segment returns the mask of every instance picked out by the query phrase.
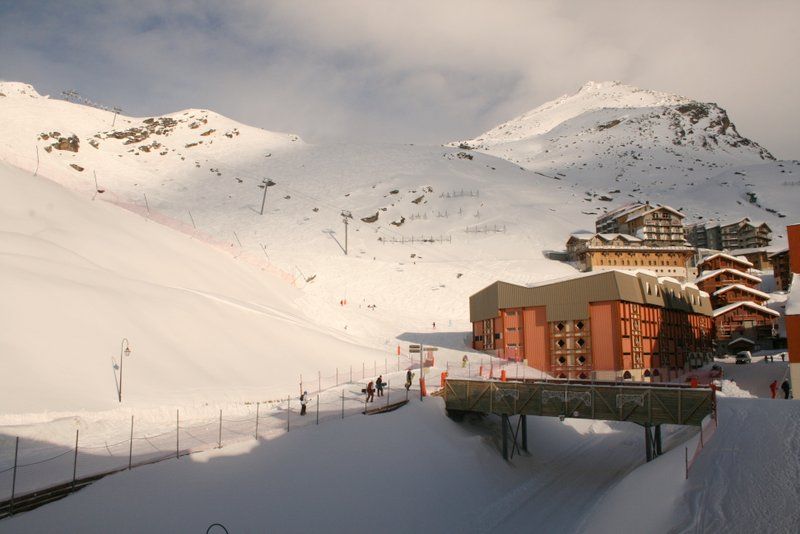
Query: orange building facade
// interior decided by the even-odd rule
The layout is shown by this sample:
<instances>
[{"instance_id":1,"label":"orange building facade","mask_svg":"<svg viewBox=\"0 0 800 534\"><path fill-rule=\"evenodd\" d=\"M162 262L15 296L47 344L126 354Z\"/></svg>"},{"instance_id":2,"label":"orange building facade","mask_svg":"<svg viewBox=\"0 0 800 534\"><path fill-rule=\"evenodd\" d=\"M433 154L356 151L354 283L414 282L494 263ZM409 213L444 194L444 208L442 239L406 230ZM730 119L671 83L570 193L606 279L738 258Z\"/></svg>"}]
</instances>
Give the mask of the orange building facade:
<instances>
[{"instance_id":1,"label":"orange building facade","mask_svg":"<svg viewBox=\"0 0 800 534\"><path fill-rule=\"evenodd\" d=\"M531 288L496 282L470 298L471 320L473 324L473 347L507 359L523 361L556 377L576 379L664 381L674 379L690 367L708 360L712 353L712 311L709 297L692 286L642 273L628 273L620 271L606 271Z\"/></svg>"},{"instance_id":2,"label":"orange building facade","mask_svg":"<svg viewBox=\"0 0 800 534\"><path fill-rule=\"evenodd\" d=\"M790 368L790 376L795 398L800 398L800 224L787 225L787 236L789 244L789 259L790 269L793 274L786 306L785 322L789 354Z\"/></svg>"}]
</instances>

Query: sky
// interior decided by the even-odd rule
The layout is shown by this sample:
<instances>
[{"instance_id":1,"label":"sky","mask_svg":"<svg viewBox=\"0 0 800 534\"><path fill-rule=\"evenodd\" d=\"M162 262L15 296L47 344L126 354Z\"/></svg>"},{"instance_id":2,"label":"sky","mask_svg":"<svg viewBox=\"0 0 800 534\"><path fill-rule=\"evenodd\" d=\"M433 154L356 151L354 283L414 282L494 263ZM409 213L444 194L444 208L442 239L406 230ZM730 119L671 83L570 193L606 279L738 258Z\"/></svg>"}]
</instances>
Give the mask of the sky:
<instances>
[{"instance_id":1,"label":"sky","mask_svg":"<svg viewBox=\"0 0 800 534\"><path fill-rule=\"evenodd\" d=\"M41 93L56 96L69 88L98 103L121 107L126 115L149 116L191 108L210 109L251 125L297 134L311 142L442 143L472 137L560 95L577 91L586 81L613 80L718 104L727 110L740 133L756 141L781 158L800 158L800 107L798 103L800 35L796 30L800 1L703 1L525 1L479 2L467 0L269 1L249 0L222 2L192 0L82 1L0 1L0 79L29 82Z\"/></svg>"}]
</instances>

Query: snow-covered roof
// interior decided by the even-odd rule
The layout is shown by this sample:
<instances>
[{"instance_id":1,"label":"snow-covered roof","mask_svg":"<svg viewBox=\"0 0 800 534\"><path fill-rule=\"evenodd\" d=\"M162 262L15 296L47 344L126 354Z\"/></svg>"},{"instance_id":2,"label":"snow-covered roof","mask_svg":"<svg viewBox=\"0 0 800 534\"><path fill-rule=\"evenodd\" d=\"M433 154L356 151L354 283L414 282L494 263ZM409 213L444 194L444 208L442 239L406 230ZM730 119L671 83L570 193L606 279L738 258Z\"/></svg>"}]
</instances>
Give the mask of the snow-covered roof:
<instances>
[{"instance_id":1,"label":"snow-covered roof","mask_svg":"<svg viewBox=\"0 0 800 534\"><path fill-rule=\"evenodd\" d=\"M768 253L768 257L773 257L784 253L788 253L789 249L788 247L784 247L782 248L770 253Z\"/></svg>"},{"instance_id":2,"label":"snow-covered roof","mask_svg":"<svg viewBox=\"0 0 800 534\"><path fill-rule=\"evenodd\" d=\"M747 254L764 253L770 253L778 248L775 246L767 246L763 247L755 247L735 249L729 251L730 254L736 256L742 256Z\"/></svg>"},{"instance_id":3,"label":"snow-covered roof","mask_svg":"<svg viewBox=\"0 0 800 534\"><path fill-rule=\"evenodd\" d=\"M747 301L742 302L737 302L718 308L713 311L713 316L717 317L733 310L739 307L743 306L751 308L773 316L780 316L780 313L769 308Z\"/></svg>"},{"instance_id":4,"label":"snow-covered roof","mask_svg":"<svg viewBox=\"0 0 800 534\"><path fill-rule=\"evenodd\" d=\"M752 263L746 259L741 258L730 255L722 252L719 252L704 258L698 265L701 265L716 258L722 258L739 263L740 263L749 267L753 267Z\"/></svg>"},{"instance_id":5,"label":"snow-covered roof","mask_svg":"<svg viewBox=\"0 0 800 534\"><path fill-rule=\"evenodd\" d=\"M754 341L748 338L744 337L738 337L729 342L729 345L736 344L734 343L744 342L748 343L752 345L756 345Z\"/></svg>"},{"instance_id":6,"label":"snow-covered roof","mask_svg":"<svg viewBox=\"0 0 800 534\"><path fill-rule=\"evenodd\" d=\"M740 276L747 279L760 283L762 280L761 278L735 269L725 268L706 272L700 276L695 279L695 283L701 282L705 280L713 277L726 271Z\"/></svg>"},{"instance_id":7,"label":"snow-covered roof","mask_svg":"<svg viewBox=\"0 0 800 534\"><path fill-rule=\"evenodd\" d=\"M665 205L656 205L652 209L645 212L640 215L643 216L662 209L669 211L678 216L684 219L685 215L679 211L675 209Z\"/></svg>"},{"instance_id":8,"label":"snow-covered roof","mask_svg":"<svg viewBox=\"0 0 800 534\"><path fill-rule=\"evenodd\" d=\"M714 292L713 295L720 295L730 290L734 289L738 289L758 296L765 299L769 299L770 297L768 294L741 284L733 284L724 287Z\"/></svg>"},{"instance_id":9,"label":"snow-covered roof","mask_svg":"<svg viewBox=\"0 0 800 534\"><path fill-rule=\"evenodd\" d=\"M630 242L641 242L641 239L628 234L618 233L602 233L580 232L571 233L571 237L580 240L588 240L594 237L598 237L606 241L610 241L618 238Z\"/></svg>"}]
</instances>

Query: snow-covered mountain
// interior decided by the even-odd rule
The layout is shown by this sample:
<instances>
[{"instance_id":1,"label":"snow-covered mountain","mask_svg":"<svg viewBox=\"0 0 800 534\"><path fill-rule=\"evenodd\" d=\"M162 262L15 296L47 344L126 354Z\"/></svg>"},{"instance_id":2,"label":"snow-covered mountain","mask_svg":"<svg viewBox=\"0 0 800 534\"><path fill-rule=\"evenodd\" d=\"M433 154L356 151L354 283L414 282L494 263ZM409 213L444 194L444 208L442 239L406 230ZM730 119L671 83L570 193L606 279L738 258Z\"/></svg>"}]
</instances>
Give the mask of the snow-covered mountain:
<instances>
[{"instance_id":1,"label":"snow-covered mountain","mask_svg":"<svg viewBox=\"0 0 800 534\"><path fill-rule=\"evenodd\" d=\"M130 117L42 96L26 84L0 81L0 335L4 376L13 377L0 394L0 460L13 461L13 436L24 436L26 449L71 446L75 430L97 448L126 439L134 410L139 432L159 433L175 426L174 406L198 416L191 423L216 429L217 406L240 415L253 408L242 403L296 394L298 373L339 384L339 371L354 365L365 376L393 357L395 345L421 342L439 347L437 366L459 361L466 348L469 295L498 279L524 284L576 273L572 266L544 258L543 251L562 248L571 231L592 228L598 213L633 199L667 203L696 219L748 216L768 220L777 235L800 214L800 162L774 161L766 150L738 135L722 109L675 96L613 84L588 84L579 94L554 101L478 139L446 147L402 145L309 145L296 136L253 128L205 110L189 110L158 117ZM683 432L667 448L672 454L635 471L628 486L615 484L642 460L639 430L550 420L532 422L538 445L557 452L549 457L537 449L523 476L503 477L487 507L465 517L460 492L441 502L442 485L430 485L410 506L430 506L429 515L484 531L498 525L530 525L533 502L545 525L594 524L598 497L616 505L601 508L606 521L625 517L632 496L640 496L668 471L673 475L658 502L667 507L687 494L683 477ZM487 464L498 428L490 421L478 437L453 423L442 433L440 406L426 401L396 419L362 418L311 439L301 431L287 435L287 456L268 455L283 466L305 465L278 477L248 445L229 449L249 460L239 463L261 496L265 472L282 496L269 502L283 511L311 486L326 491L366 465L386 463L386 450L418 451L421 436L467 455L431 456L427 470L442 484L474 478L514 466ZM365 493L330 501L338 514L317 525L346 531L354 510L367 504L377 521L395 512L396 499L363 485ZM135 353L126 361L126 402L119 409L112 358L119 358L120 338L129 337ZM11 528L34 516L30 531L65 524L58 510L76 510L68 498L52 508L54 515L19 515ZM391 457L401 498L414 483L407 468L414 456ZM106 506L105 484L88 494L87 522ZM220 499L229 514L252 520L249 506ZM150 472L182 485L187 477L155 465ZM182 509L191 515L207 508L207 498L190 498ZM577 511L562 498L577 488L587 493ZM311 458L338 459L339 471L306 463ZM242 475L237 471L224 494L238 496ZM614 467L585 478L597 461L610 461ZM759 374L754 382L764 395L772 375ZM327 409L339 413L339 392L331 390ZM532 484L540 489L546 500L530 499ZM171 500L162 499L143 508L152 512ZM182 515L175 522L184 530L192 519ZM199 528L224 516L216 510ZM778 366L760 366L756 371L778 373ZM314 453L325 442L333 456ZM352 385L355 400L360 407L359 386ZM263 499L254 499L255 510L263 511ZM572 464L574 473L565 477L563 466ZM126 525L141 531L135 516ZM164 514L145 514L157 522Z\"/></svg>"},{"instance_id":2,"label":"snow-covered mountain","mask_svg":"<svg viewBox=\"0 0 800 534\"><path fill-rule=\"evenodd\" d=\"M703 197L700 202L685 194L686 189L709 184L736 187L734 202L748 199L748 192L758 193L760 187L775 186L768 177L786 174L785 165L777 164L768 150L740 134L724 109L713 103L705 103L666 93L642 89L617 82L588 82L576 93L562 96L498 126L475 138L450 144L500 157L546 177L562 181L585 192L588 198L605 197L609 202L618 201L618 196L653 199L686 208L689 216L707 217L708 207L721 213L733 207L729 199L718 199L712 203ZM743 166L751 170L749 179L728 181L726 172ZM779 200L771 209L780 212L792 211L789 206ZM799 190L794 188L787 191L796 201Z\"/></svg>"}]
</instances>

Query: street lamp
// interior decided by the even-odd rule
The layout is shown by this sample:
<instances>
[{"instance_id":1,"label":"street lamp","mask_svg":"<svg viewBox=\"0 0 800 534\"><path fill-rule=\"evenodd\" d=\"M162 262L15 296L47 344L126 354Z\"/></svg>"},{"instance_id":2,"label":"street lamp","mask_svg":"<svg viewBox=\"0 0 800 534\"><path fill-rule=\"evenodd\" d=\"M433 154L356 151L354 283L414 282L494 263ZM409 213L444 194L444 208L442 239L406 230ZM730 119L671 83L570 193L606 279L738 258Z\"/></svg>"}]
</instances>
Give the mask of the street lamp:
<instances>
[{"instance_id":1,"label":"street lamp","mask_svg":"<svg viewBox=\"0 0 800 534\"><path fill-rule=\"evenodd\" d=\"M129 356L131 352L127 338L123 338L120 349L120 362L119 366L120 370L119 387L118 393L119 401L121 404L122 396L122 377L124 356Z\"/></svg>"}]
</instances>

